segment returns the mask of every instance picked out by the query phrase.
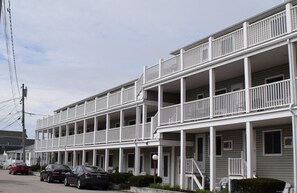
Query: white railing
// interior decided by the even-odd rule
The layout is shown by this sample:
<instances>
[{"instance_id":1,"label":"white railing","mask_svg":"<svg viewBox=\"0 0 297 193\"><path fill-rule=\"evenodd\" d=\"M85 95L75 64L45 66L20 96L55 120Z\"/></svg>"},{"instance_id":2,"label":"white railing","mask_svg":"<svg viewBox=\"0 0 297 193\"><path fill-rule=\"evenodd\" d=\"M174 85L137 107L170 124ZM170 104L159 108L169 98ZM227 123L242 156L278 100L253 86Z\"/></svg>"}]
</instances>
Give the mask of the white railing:
<instances>
[{"instance_id":1,"label":"white railing","mask_svg":"<svg viewBox=\"0 0 297 193\"><path fill-rule=\"evenodd\" d=\"M136 93L137 95L141 92L143 84L143 73L140 78L136 81Z\"/></svg>"},{"instance_id":2,"label":"white railing","mask_svg":"<svg viewBox=\"0 0 297 193\"><path fill-rule=\"evenodd\" d=\"M42 119L38 119L36 123L36 128L42 128L43 123L42 125Z\"/></svg>"},{"instance_id":3,"label":"white railing","mask_svg":"<svg viewBox=\"0 0 297 193\"><path fill-rule=\"evenodd\" d=\"M136 125L132 125L130 126L126 126L122 128L122 139L123 141L134 140L136 135Z\"/></svg>"},{"instance_id":4,"label":"white railing","mask_svg":"<svg viewBox=\"0 0 297 193\"><path fill-rule=\"evenodd\" d=\"M106 143L106 130L99 130L101 131L96 131L96 135L95 133L96 137L96 143Z\"/></svg>"},{"instance_id":5,"label":"white railing","mask_svg":"<svg viewBox=\"0 0 297 193\"><path fill-rule=\"evenodd\" d=\"M185 171L187 174L191 174L192 176L192 177L196 183L199 188L200 189L204 189L205 185L205 178L203 174L198 166L198 165L194 159L192 158L188 159L186 159L185 170ZM196 177L199 176L199 179Z\"/></svg>"},{"instance_id":6,"label":"white railing","mask_svg":"<svg viewBox=\"0 0 297 193\"><path fill-rule=\"evenodd\" d=\"M180 56L178 55L179 56L175 56L169 59L165 60L161 63L161 76L163 77L167 75L169 75L173 73L181 70L180 60Z\"/></svg>"},{"instance_id":7,"label":"white railing","mask_svg":"<svg viewBox=\"0 0 297 193\"><path fill-rule=\"evenodd\" d=\"M213 40L212 45L213 43L213 51L212 49L213 54L213 58L215 58L229 54L240 50L244 48L243 35L243 30L242 28L233 32Z\"/></svg>"},{"instance_id":8,"label":"white railing","mask_svg":"<svg viewBox=\"0 0 297 193\"><path fill-rule=\"evenodd\" d=\"M55 113L54 116L54 123L59 123L60 121L60 113Z\"/></svg>"},{"instance_id":9,"label":"white railing","mask_svg":"<svg viewBox=\"0 0 297 193\"><path fill-rule=\"evenodd\" d=\"M203 44L186 51L183 56L184 68L188 68L194 66L194 65L198 65L209 60L208 51L209 45L210 44L206 43L204 44Z\"/></svg>"},{"instance_id":10,"label":"white railing","mask_svg":"<svg viewBox=\"0 0 297 193\"><path fill-rule=\"evenodd\" d=\"M99 111L107 108L107 96L103 97L101 97L96 99L96 111Z\"/></svg>"},{"instance_id":11,"label":"white railing","mask_svg":"<svg viewBox=\"0 0 297 193\"><path fill-rule=\"evenodd\" d=\"M48 125L53 125L54 123L54 116L49 116L48 119Z\"/></svg>"},{"instance_id":12,"label":"white railing","mask_svg":"<svg viewBox=\"0 0 297 193\"><path fill-rule=\"evenodd\" d=\"M145 72L145 81L146 83L154 80L159 78L159 64L152 66L146 69Z\"/></svg>"},{"instance_id":13,"label":"white railing","mask_svg":"<svg viewBox=\"0 0 297 193\"><path fill-rule=\"evenodd\" d=\"M79 105L78 104L76 111L77 109L76 116L76 117L84 115L85 111L84 113L85 109L85 104L84 103Z\"/></svg>"},{"instance_id":14,"label":"white railing","mask_svg":"<svg viewBox=\"0 0 297 193\"><path fill-rule=\"evenodd\" d=\"M120 128L110 128L112 129L108 129L108 142L118 142L120 138Z\"/></svg>"},{"instance_id":15,"label":"white railing","mask_svg":"<svg viewBox=\"0 0 297 193\"><path fill-rule=\"evenodd\" d=\"M157 112L154 117L151 118L152 126L151 124L152 130L152 134L155 132L158 126L158 112Z\"/></svg>"},{"instance_id":16,"label":"white railing","mask_svg":"<svg viewBox=\"0 0 297 193\"><path fill-rule=\"evenodd\" d=\"M147 122L149 123L145 123L144 130L144 138L146 139L150 139L151 137L152 132L151 129L151 122Z\"/></svg>"},{"instance_id":17,"label":"white railing","mask_svg":"<svg viewBox=\"0 0 297 193\"><path fill-rule=\"evenodd\" d=\"M95 112L95 98L94 100L88 101L86 104L86 114L93 113L91 112Z\"/></svg>"},{"instance_id":18,"label":"white railing","mask_svg":"<svg viewBox=\"0 0 297 193\"><path fill-rule=\"evenodd\" d=\"M83 145L83 133L79 134L76 134L75 139L75 145Z\"/></svg>"},{"instance_id":19,"label":"white railing","mask_svg":"<svg viewBox=\"0 0 297 193\"><path fill-rule=\"evenodd\" d=\"M47 118L43 118L42 122L42 126L45 127L47 127L48 123L47 124L48 119Z\"/></svg>"},{"instance_id":20,"label":"white railing","mask_svg":"<svg viewBox=\"0 0 297 193\"><path fill-rule=\"evenodd\" d=\"M63 121L67 119L67 110L63 110L62 112L61 110L61 121Z\"/></svg>"},{"instance_id":21,"label":"white railing","mask_svg":"<svg viewBox=\"0 0 297 193\"><path fill-rule=\"evenodd\" d=\"M47 140L43 140L41 141L42 147L42 149L45 149L47 144Z\"/></svg>"},{"instance_id":22,"label":"white railing","mask_svg":"<svg viewBox=\"0 0 297 193\"><path fill-rule=\"evenodd\" d=\"M245 176L246 164L244 159L242 158L228 158L228 175L231 176L240 176L244 177Z\"/></svg>"},{"instance_id":23,"label":"white railing","mask_svg":"<svg viewBox=\"0 0 297 193\"><path fill-rule=\"evenodd\" d=\"M59 138L53 138L53 147L58 147L58 142Z\"/></svg>"},{"instance_id":24,"label":"white railing","mask_svg":"<svg viewBox=\"0 0 297 193\"><path fill-rule=\"evenodd\" d=\"M66 145L66 137L64 136L62 137L60 137L60 147L65 147Z\"/></svg>"},{"instance_id":25,"label":"white railing","mask_svg":"<svg viewBox=\"0 0 297 193\"><path fill-rule=\"evenodd\" d=\"M142 124L139 124L138 128L138 132L137 135L138 133L137 139L142 139L142 130L143 132L142 128Z\"/></svg>"},{"instance_id":26,"label":"white railing","mask_svg":"<svg viewBox=\"0 0 297 193\"><path fill-rule=\"evenodd\" d=\"M184 104L184 120L187 121L195 120L200 119L209 118L210 114L210 109L209 98L204 98L206 99L203 99L187 102Z\"/></svg>"},{"instance_id":27,"label":"white railing","mask_svg":"<svg viewBox=\"0 0 297 193\"><path fill-rule=\"evenodd\" d=\"M123 103L125 103L130 102L135 100L135 88L134 86L126 89L124 89L123 94Z\"/></svg>"},{"instance_id":28,"label":"white railing","mask_svg":"<svg viewBox=\"0 0 297 193\"><path fill-rule=\"evenodd\" d=\"M107 106L111 107L117 105L119 105L121 102L121 91L118 91L118 92L110 94L109 97L109 105Z\"/></svg>"},{"instance_id":29,"label":"white railing","mask_svg":"<svg viewBox=\"0 0 297 193\"><path fill-rule=\"evenodd\" d=\"M94 144L94 132L88 132L86 133L85 134L85 144Z\"/></svg>"},{"instance_id":30,"label":"white railing","mask_svg":"<svg viewBox=\"0 0 297 193\"><path fill-rule=\"evenodd\" d=\"M35 140L35 145L36 149L41 149L41 141L39 140Z\"/></svg>"},{"instance_id":31,"label":"white railing","mask_svg":"<svg viewBox=\"0 0 297 193\"><path fill-rule=\"evenodd\" d=\"M75 118L75 107L71 107L73 108L69 108L68 113L68 119Z\"/></svg>"},{"instance_id":32,"label":"white railing","mask_svg":"<svg viewBox=\"0 0 297 193\"><path fill-rule=\"evenodd\" d=\"M214 97L214 115L218 116L223 115L227 115L234 114L238 113L245 112L245 90L241 90L237 91L220 95Z\"/></svg>"},{"instance_id":33,"label":"white railing","mask_svg":"<svg viewBox=\"0 0 297 193\"><path fill-rule=\"evenodd\" d=\"M287 32L286 19L286 13L287 12L283 11L264 19L252 24L248 26L248 44L249 46L257 44L273 38L277 37L286 33Z\"/></svg>"},{"instance_id":34,"label":"white railing","mask_svg":"<svg viewBox=\"0 0 297 193\"><path fill-rule=\"evenodd\" d=\"M67 137L67 146L74 146L74 135L70 135L68 136Z\"/></svg>"},{"instance_id":35,"label":"white railing","mask_svg":"<svg viewBox=\"0 0 297 193\"><path fill-rule=\"evenodd\" d=\"M259 86L258 86L251 88L251 109L254 110L258 110L262 109L273 108L290 104L291 99L290 88L290 80L285 80L274 83L267 84Z\"/></svg>"},{"instance_id":36,"label":"white railing","mask_svg":"<svg viewBox=\"0 0 297 193\"><path fill-rule=\"evenodd\" d=\"M47 142L47 148L52 148L52 139L48 139Z\"/></svg>"},{"instance_id":37,"label":"white railing","mask_svg":"<svg viewBox=\"0 0 297 193\"><path fill-rule=\"evenodd\" d=\"M176 104L178 105L174 105L166 107L161 108L161 122L159 123L164 124L171 124L180 122L181 115L180 108L181 110L180 105L181 104Z\"/></svg>"},{"instance_id":38,"label":"white railing","mask_svg":"<svg viewBox=\"0 0 297 193\"><path fill-rule=\"evenodd\" d=\"M292 21L292 29L293 31L297 30L297 6L293 6L295 7L292 7L292 17L291 15Z\"/></svg>"}]
</instances>

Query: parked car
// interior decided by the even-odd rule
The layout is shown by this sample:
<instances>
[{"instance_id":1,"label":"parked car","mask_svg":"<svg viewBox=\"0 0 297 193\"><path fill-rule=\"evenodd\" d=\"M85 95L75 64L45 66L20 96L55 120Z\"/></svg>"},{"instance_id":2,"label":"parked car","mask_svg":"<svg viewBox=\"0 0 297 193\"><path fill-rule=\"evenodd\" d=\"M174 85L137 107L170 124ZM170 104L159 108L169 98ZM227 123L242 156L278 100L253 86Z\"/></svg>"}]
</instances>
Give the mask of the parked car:
<instances>
[{"instance_id":1,"label":"parked car","mask_svg":"<svg viewBox=\"0 0 297 193\"><path fill-rule=\"evenodd\" d=\"M25 164L27 163L21 162L17 162L19 163L14 163L10 166L12 167L9 167L9 174L13 174L13 175L17 173L25 174L28 175L29 171L29 167Z\"/></svg>"},{"instance_id":2,"label":"parked car","mask_svg":"<svg viewBox=\"0 0 297 193\"><path fill-rule=\"evenodd\" d=\"M69 167L67 165L55 164L48 164L44 171L43 169L40 174L40 181L48 180L46 181L49 183L50 183L56 180L59 180L57 181L61 182L65 179L65 175L66 173L71 171Z\"/></svg>"},{"instance_id":3,"label":"parked car","mask_svg":"<svg viewBox=\"0 0 297 193\"><path fill-rule=\"evenodd\" d=\"M70 172L66 173L64 183L65 186L69 186L71 184L76 185L78 189L80 189L84 187L90 187L95 186L100 187L103 189L107 189L109 185L109 182L107 173L103 171L98 171L98 168L94 166L77 166Z\"/></svg>"}]
</instances>

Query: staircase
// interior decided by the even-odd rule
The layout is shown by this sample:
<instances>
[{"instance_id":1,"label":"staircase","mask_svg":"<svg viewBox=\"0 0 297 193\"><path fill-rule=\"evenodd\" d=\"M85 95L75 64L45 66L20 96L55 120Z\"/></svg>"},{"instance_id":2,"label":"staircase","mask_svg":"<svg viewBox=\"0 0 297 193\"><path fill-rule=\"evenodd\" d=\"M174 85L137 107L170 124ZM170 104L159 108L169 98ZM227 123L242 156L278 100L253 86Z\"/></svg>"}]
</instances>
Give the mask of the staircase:
<instances>
[{"instance_id":1,"label":"staircase","mask_svg":"<svg viewBox=\"0 0 297 193\"><path fill-rule=\"evenodd\" d=\"M189 158L191 159L186 159L186 170L185 172L188 177L191 177L192 183L191 182L192 186L191 189L194 190L194 181L195 183L199 189L205 189L205 176L201 171L196 162L193 158Z\"/></svg>"}]
</instances>

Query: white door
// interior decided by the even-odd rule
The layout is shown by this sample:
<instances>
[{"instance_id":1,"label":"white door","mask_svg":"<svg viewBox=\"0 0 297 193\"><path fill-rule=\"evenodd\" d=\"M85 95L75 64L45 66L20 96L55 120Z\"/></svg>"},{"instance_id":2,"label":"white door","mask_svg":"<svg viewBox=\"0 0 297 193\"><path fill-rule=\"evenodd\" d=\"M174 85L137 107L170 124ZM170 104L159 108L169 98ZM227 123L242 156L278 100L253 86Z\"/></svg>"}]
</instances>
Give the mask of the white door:
<instances>
[{"instance_id":1,"label":"white door","mask_svg":"<svg viewBox=\"0 0 297 193\"><path fill-rule=\"evenodd\" d=\"M205 135L197 135L196 140L196 159L198 166L202 173L205 173L205 153L206 155L205 148Z\"/></svg>"},{"instance_id":2,"label":"white door","mask_svg":"<svg viewBox=\"0 0 297 193\"><path fill-rule=\"evenodd\" d=\"M170 182L170 169L169 154L164 154L163 161L164 161L163 164L164 169L163 172L163 176L162 180L163 178L163 183L165 184L169 184Z\"/></svg>"}]
</instances>

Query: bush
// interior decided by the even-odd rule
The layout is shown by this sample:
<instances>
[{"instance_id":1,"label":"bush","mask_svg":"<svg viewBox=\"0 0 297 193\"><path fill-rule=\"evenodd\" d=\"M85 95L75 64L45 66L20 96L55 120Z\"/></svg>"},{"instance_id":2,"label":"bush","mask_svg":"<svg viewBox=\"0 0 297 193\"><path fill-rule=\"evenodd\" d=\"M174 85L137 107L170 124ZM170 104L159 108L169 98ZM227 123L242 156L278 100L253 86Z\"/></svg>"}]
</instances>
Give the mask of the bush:
<instances>
[{"instance_id":1,"label":"bush","mask_svg":"<svg viewBox=\"0 0 297 193\"><path fill-rule=\"evenodd\" d=\"M112 174L108 174L109 179L111 183L116 184L124 184L129 183L129 178L134 175L130 173L110 173Z\"/></svg>"},{"instance_id":2,"label":"bush","mask_svg":"<svg viewBox=\"0 0 297 193\"><path fill-rule=\"evenodd\" d=\"M141 187L145 187L149 186L149 185L154 183L154 176L150 175L142 175L138 176L133 176L129 178L129 180L130 186ZM157 176L156 179L156 183L162 183L162 178Z\"/></svg>"},{"instance_id":3,"label":"bush","mask_svg":"<svg viewBox=\"0 0 297 193\"><path fill-rule=\"evenodd\" d=\"M197 190L196 193L211 193L213 192L208 190L204 190L200 189L202 190Z\"/></svg>"},{"instance_id":4,"label":"bush","mask_svg":"<svg viewBox=\"0 0 297 193\"><path fill-rule=\"evenodd\" d=\"M34 172L40 170L40 165L36 164L31 166L31 171Z\"/></svg>"},{"instance_id":5,"label":"bush","mask_svg":"<svg viewBox=\"0 0 297 193\"><path fill-rule=\"evenodd\" d=\"M274 193L277 191L281 191L284 189L285 183L285 182L280 180L267 178L250 178L252 179L233 180L232 182L233 186L233 190L236 192L245 193Z\"/></svg>"},{"instance_id":6,"label":"bush","mask_svg":"<svg viewBox=\"0 0 297 193\"><path fill-rule=\"evenodd\" d=\"M41 166L41 170L45 170L45 169L47 166L47 164L45 164Z\"/></svg>"},{"instance_id":7,"label":"bush","mask_svg":"<svg viewBox=\"0 0 297 193\"><path fill-rule=\"evenodd\" d=\"M169 184L163 184L165 185L159 184L150 184L149 186L150 188L161 189L175 191L181 191L180 187L179 185L175 185L171 187Z\"/></svg>"}]
</instances>

